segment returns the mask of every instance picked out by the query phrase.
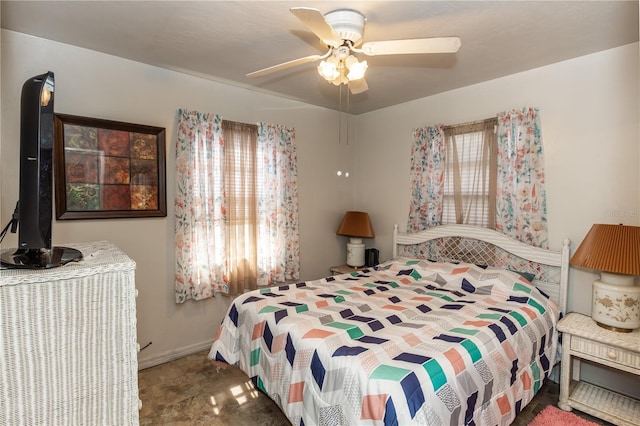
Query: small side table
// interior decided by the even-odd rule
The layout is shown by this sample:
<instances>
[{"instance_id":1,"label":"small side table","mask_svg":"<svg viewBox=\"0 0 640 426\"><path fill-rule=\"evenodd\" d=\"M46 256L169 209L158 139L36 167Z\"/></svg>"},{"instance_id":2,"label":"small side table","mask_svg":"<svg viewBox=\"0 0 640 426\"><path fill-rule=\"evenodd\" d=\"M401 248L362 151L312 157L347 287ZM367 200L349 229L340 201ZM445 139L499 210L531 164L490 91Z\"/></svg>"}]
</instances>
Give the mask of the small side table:
<instances>
[{"instance_id":1,"label":"small side table","mask_svg":"<svg viewBox=\"0 0 640 426\"><path fill-rule=\"evenodd\" d=\"M562 339L562 362L560 382L560 393L558 406L565 411L570 411L574 408L617 425L640 425L640 401L598 386L578 380L576 384L570 390L571 378L571 363L574 357L587 360L635 375L640 376L640 330L636 330L630 333L622 333L610 331L598 326L591 317L576 313L570 313L558 323L558 330L563 333Z\"/></svg>"},{"instance_id":2,"label":"small side table","mask_svg":"<svg viewBox=\"0 0 640 426\"><path fill-rule=\"evenodd\" d=\"M343 265L333 266L330 269L332 275L348 274L349 273L361 271L361 270L369 268L368 266L356 267L351 266L344 264Z\"/></svg>"}]
</instances>

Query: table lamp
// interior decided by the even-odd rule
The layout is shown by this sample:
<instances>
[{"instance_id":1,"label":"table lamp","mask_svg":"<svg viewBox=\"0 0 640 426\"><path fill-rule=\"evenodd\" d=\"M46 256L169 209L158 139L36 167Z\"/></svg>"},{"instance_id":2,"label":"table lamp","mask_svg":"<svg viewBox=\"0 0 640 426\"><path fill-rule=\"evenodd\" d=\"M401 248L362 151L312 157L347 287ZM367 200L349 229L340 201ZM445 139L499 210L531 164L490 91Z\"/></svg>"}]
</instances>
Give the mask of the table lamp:
<instances>
[{"instance_id":1,"label":"table lamp","mask_svg":"<svg viewBox=\"0 0 640 426\"><path fill-rule=\"evenodd\" d=\"M355 268L365 265L365 245L362 241L362 238L371 238L375 237L374 231L371 224L368 213L356 211L347 211L344 216L336 234L351 237L347 246L347 265L351 266Z\"/></svg>"},{"instance_id":2,"label":"table lamp","mask_svg":"<svg viewBox=\"0 0 640 426\"><path fill-rule=\"evenodd\" d=\"M591 315L598 325L607 329L620 332L628 332L640 327L640 286L635 285L634 280L636 275L640 275L640 227L635 226L599 224L594 224L571 259L570 264L601 271L600 279L593 282L592 310Z\"/></svg>"}]
</instances>

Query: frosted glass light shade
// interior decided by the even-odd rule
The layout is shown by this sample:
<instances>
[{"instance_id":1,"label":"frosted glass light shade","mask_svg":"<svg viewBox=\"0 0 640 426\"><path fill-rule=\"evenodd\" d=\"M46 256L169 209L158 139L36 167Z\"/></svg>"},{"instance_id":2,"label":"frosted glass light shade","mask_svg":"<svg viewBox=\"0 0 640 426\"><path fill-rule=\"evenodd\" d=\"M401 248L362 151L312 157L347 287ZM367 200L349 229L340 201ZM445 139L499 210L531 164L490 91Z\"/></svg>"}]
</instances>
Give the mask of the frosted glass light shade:
<instances>
[{"instance_id":1,"label":"frosted glass light shade","mask_svg":"<svg viewBox=\"0 0 640 426\"><path fill-rule=\"evenodd\" d=\"M337 65L338 65L337 61L334 56L325 61L321 61L318 67L318 71L321 76L327 80L330 81L337 79L340 75Z\"/></svg>"},{"instance_id":2,"label":"frosted glass light shade","mask_svg":"<svg viewBox=\"0 0 640 426\"><path fill-rule=\"evenodd\" d=\"M356 80L363 78L368 67L367 61L358 62L358 60L353 56L348 56L346 63L349 72L346 77L351 81Z\"/></svg>"}]
</instances>

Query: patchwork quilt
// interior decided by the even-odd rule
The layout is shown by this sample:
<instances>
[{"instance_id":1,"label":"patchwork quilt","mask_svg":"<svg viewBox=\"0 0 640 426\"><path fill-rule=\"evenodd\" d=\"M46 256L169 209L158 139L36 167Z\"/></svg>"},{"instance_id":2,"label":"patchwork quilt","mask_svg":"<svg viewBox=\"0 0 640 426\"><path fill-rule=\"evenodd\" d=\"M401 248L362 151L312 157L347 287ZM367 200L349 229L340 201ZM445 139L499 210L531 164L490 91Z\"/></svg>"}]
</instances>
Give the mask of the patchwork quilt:
<instances>
[{"instance_id":1,"label":"patchwork quilt","mask_svg":"<svg viewBox=\"0 0 640 426\"><path fill-rule=\"evenodd\" d=\"M210 351L209 359L237 365L246 372L256 386L275 401L294 425L508 425L533 397L550 373L557 350L556 320L559 314L557 305L516 272L499 269L487 269L471 264L437 263L419 259L399 258L372 269L312 281L257 290L238 297L229 308Z\"/></svg>"}]
</instances>

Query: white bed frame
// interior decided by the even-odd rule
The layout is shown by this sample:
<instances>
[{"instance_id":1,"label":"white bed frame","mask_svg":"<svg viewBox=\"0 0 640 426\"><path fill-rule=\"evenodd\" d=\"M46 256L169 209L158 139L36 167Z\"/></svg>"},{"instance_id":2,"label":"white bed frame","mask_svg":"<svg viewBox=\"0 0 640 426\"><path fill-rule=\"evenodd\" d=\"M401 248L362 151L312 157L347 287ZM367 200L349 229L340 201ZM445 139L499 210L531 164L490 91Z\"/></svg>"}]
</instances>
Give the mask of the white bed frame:
<instances>
[{"instance_id":1,"label":"white bed frame","mask_svg":"<svg viewBox=\"0 0 640 426\"><path fill-rule=\"evenodd\" d=\"M557 302L563 315L567 313L567 301L570 241L565 238L561 251L553 251L531 246L511 238L501 233L490 229L467 225L443 225L416 233L399 233L398 225L394 225L393 238L393 258L398 257L398 247L405 245L417 245L439 239L445 239L453 237L482 241L527 261L534 262L544 268L556 269L558 273L544 275L548 278L538 277L532 282ZM465 259L455 259L464 262L470 261Z\"/></svg>"}]
</instances>

